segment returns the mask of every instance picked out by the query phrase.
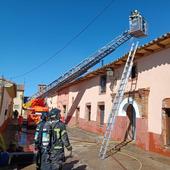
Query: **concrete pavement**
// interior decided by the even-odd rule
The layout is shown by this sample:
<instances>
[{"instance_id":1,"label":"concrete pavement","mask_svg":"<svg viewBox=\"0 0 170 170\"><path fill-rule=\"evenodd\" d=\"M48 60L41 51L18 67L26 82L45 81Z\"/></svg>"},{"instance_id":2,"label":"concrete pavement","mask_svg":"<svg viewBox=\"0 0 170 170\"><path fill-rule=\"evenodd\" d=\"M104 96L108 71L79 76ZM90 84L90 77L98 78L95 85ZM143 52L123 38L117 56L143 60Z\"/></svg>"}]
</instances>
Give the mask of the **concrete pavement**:
<instances>
[{"instance_id":1,"label":"concrete pavement","mask_svg":"<svg viewBox=\"0 0 170 170\"><path fill-rule=\"evenodd\" d=\"M113 151L111 156L104 160L99 159L98 155L100 147L100 143L102 140L101 136L79 129L75 127L67 127L69 137L73 147L73 155L71 158L67 158L64 164L64 170L108 170L137 170L170 170L170 158L155 153L147 152L141 149L136 147L133 143L126 143L120 147L117 151ZM15 140L21 144L22 142L25 152L29 148L31 149L33 142L34 130L26 130L22 133L21 133L19 139L18 136L17 128L13 128L17 125L10 125L6 132L5 137L6 141ZM35 170L35 164L32 164L22 169L24 170ZM110 146L113 147L119 143L111 142ZM66 158L68 154L66 150ZM23 138L23 141L20 139Z\"/></svg>"}]
</instances>

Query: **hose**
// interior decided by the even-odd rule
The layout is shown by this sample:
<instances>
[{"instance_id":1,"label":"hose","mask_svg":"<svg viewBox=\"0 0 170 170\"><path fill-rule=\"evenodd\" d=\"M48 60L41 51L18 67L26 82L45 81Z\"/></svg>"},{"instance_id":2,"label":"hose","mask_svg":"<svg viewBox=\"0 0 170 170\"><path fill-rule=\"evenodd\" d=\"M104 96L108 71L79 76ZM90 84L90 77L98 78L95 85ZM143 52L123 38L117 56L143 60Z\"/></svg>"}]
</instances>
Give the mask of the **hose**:
<instances>
[{"instance_id":1,"label":"hose","mask_svg":"<svg viewBox=\"0 0 170 170\"><path fill-rule=\"evenodd\" d=\"M131 158L135 160L139 163L140 167L139 165L139 169L136 170L141 170L143 165L142 166L142 162L138 159L135 157L131 155L121 151L122 152L117 152L117 153ZM96 141L81 140L76 138L70 138L70 140L78 142L86 143L95 144L99 145L101 143L96 143ZM111 156L124 170L128 170L127 169L126 166L125 168L123 164L112 155ZM128 152L127 149L126 151Z\"/></svg>"}]
</instances>

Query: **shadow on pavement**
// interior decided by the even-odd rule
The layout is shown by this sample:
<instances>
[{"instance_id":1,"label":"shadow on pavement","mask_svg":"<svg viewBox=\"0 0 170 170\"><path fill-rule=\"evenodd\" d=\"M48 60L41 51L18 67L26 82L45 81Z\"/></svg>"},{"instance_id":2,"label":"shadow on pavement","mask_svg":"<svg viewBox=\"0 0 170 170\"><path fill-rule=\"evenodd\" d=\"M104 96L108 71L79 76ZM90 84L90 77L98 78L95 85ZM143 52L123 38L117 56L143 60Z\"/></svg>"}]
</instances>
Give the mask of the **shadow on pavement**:
<instances>
[{"instance_id":1,"label":"shadow on pavement","mask_svg":"<svg viewBox=\"0 0 170 170\"><path fill-rule=\"evenodd\" d=\"M127 141L125 140L123 141L122 142L118 144L113 146L112 148L111 146L111 149L107 151L106 158L120 151L121 149L122 148L127 145L131 142L133 141L131 140Z\"/></svg>"},{"instance_id":2,"label":"shadow on pavement","mask_svg":"<svg viewBox=\"0 0 170 170\"><path fill-rule=\"evenodd\" d=\"M72 160L74 161L64 163L63 170L68 170L68 169L72 170L70 169L75 170L86 170L87 165L81 165L75 168L74 169L74 165L75 165L80 161L78 160Z\"/></svg>"}]
</instances>

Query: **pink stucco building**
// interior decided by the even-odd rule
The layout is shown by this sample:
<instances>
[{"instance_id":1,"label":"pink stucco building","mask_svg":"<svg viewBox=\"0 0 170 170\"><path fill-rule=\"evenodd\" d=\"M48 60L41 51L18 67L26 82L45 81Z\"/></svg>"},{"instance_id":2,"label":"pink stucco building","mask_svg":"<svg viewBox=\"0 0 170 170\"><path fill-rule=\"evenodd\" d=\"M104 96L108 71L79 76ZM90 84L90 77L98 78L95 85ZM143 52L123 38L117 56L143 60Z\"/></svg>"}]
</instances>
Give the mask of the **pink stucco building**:
<instances>
[{"instance_id":1,"label":"pink stucco building","mask_svg":"<svg viewBox=\"0 0 170 170\"><path fill-rule=\"evenodd\" d=\"M131 76L128 83L123 99L121 103L115 125L112 134L112 138L119 141L128 140L133 140L136 144L138 146L146 150L153 151L169 156L170 156L169 147L170 149L170 33L168 33L138 48L135 58ZM75 125L88 131L91 131L100 134L104 134L109 113L112 107L112 101L118 87L123 69L127 58L127 53L126 55L107 65L86 75L80 79L64 86L59 89L55 89L50 97L55 99L56 106L62 110L62 114L67 117L70 125L74 124Z\"/></svg>"}]
</instances>

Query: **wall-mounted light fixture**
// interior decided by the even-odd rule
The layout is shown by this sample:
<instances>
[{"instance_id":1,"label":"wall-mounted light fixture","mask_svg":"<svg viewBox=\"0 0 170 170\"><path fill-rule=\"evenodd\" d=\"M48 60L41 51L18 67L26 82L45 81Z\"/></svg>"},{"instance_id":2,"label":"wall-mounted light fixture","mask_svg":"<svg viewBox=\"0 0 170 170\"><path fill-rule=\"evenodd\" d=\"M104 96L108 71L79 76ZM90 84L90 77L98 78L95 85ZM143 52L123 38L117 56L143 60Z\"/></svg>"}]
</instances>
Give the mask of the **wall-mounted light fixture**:
<instances>
[{"instance_id":1,"label":"wall-mounted light fixture","mask_svg":"<svg viewBox=\"0 0 170 170\"><path fill-rule=\"evenodd\" d=\"M106 71L107 77L108 77L112 78L114 75L114 69L110 67L108 67L107 69L106 67Z\"/></svg>"}]
</instances>

